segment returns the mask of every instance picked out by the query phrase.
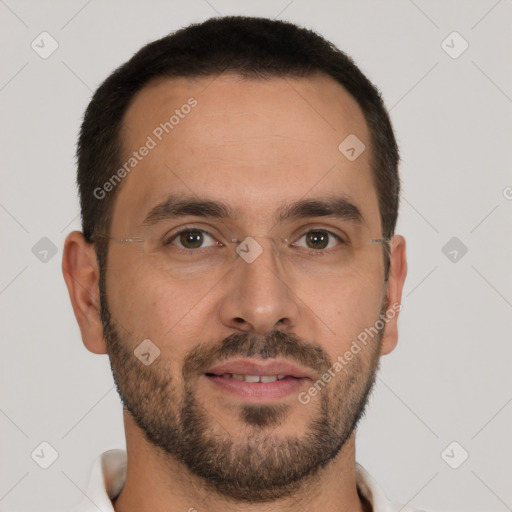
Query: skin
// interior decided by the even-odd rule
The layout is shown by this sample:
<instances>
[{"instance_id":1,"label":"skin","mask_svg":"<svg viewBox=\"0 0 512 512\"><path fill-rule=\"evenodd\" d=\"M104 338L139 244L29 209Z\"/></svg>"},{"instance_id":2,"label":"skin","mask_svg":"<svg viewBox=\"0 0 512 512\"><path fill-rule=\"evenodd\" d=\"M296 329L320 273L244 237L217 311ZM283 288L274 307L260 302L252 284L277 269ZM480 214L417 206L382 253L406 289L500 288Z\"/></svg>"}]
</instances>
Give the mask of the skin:
<instances>
[{"instance_id":1,"label":"skin","mask_svg":"<svg viewBox=\"0 0 512 512\"><path fill-rule=\"evenodd\" d=\"M199 103L124 179L116 199L110 235L122 238L137 233L148 210L172 192L224 201L237 210L237 217L226 222L241 235L275 232L273 215L279 205L297 200L328 197L336 191L358 206L365 220L364 234L368 239L382 236L377 196L370 168L371 148L367 126L357 102L336 82L323 75L297 79L246 80L227 75L215 78L158 80L145 87L136 97L125 116L124 146L127 156L142 145L155 128L193 95ZM317 280L284 273L267 245L256 262L234 266L227 277L209 285L194 278L179 280L140 262L140 252L114 242L109 245L107 284L109 310L122 333L130 333L134 348L146 337L154 341L161 350L160 361L171 375L179 377L186 354L197 345L212 343L234 333L247 331L262 335L279 328L319 344L333 361L347 350L355 336L376 321L382 304L400 303L406 272L405 240L397 234L391 241L391 269L386 287L380 246L366 251L362 265L338 279ZM355 434L351 435L337 456L313 478L304 481L293 497L265 504L235 503L212 491L176 461L159 453L143 434L129 413L124 413L128 458L127 485L114 505L117 512L187 510L193 505L198 510L279 511L304 510L364 511L355 487ZM72 232L65 241L63 271L84 344L91 351L100 355L107 352L100 315L99 271L93 246L85 242L80 232ZM211 415L213 426L219 424L236 442L243 443L246 435L238 412L239 398L226 395L199 379L195 391L201 406ZM285 417L271 432L277 438L302 435L316 408L302 406L294 395L279 400L289 406ZM338 144L353 132L368 148L352 163L338 151ZM380 355L390 353L397 344L397 315L387 323L380 346ZM293 229L311 223L329 228L329 221L321 218L293 225ZM361 351L362 364L370 365L370 350Z\"/></svg>"}]
</instances>

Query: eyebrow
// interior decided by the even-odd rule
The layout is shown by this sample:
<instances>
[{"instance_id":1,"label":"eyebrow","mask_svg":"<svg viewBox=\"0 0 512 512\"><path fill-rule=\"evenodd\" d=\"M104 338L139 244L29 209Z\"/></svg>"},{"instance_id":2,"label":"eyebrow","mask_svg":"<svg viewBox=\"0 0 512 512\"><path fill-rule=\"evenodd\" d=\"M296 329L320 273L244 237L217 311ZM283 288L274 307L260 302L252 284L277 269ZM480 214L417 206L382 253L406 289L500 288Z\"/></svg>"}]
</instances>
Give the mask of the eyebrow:
<instances>
[{"instance_id":1,"label":"eyebrow","mask_svg":"<svg viewBox=\"0 0 512 512\"><path fill-rule=\"evenodd\" d=\"M275 221L278 223L290 220L295 220L313 217L330 217L353 222L357 224L364 224L364 218L359 208L347 199L342 197L330 197L328 198L320 199L300 200L291 204L280 207L275 216Z\"/></svg>"},{"instance_id":2,"label":"eyebrow","mask_svg":"<svg viewBox=\"0 0 512 512\"><path fill-rule=\"evenodd\" d=\"M142 225L149 226L154 225L161 221L186 216L195 216L205 218L227 219L240 217L238 211L222 201L218 201L173 195L170 195L163 201L152 208L145 217ZM274 222L279 223L313 217L329 217L352 222L356 224L364 224L365 220L359 208L354 204L344 197L337 196L325 198L305 199L280 206L274 216Z\"/></svg>"}]
</instances>

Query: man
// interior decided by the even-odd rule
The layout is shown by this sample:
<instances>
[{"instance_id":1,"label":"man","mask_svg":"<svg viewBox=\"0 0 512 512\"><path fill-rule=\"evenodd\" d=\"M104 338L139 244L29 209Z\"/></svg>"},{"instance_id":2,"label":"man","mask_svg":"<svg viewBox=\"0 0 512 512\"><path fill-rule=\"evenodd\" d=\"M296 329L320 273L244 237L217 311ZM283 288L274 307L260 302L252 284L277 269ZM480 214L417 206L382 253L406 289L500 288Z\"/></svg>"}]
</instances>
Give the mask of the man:
<instances>
[{"instance_id":1,"label":"man","mask_svg":"<svg viewBox=\"0 0 512 512\"><path fill-rule=\"evenodd\" d=\"M348 57L318 35L288 23L255 18L215 18L184 29L144 47L100 86L86 111L78 146L78 178L84 231L68 234L63 255L63 271L85 346L94 353L108 353L115 381L123 403L127 451L106 452L97 462L82 510L127 512L194 511L398 511L355 459L355 431L375 379L380 356L393 350L397 342L397 320L406 272L405 240L394 233L399 199L398 151L390 121L377 90Z\"/></svg>"}]
</instances>

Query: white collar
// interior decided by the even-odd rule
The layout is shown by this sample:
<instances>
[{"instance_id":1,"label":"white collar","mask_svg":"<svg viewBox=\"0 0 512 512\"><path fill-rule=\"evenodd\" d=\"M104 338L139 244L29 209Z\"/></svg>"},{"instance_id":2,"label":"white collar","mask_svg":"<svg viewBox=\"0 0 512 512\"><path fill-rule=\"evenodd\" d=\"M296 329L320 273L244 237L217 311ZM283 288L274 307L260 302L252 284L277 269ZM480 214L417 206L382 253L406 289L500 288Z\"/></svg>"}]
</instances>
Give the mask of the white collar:
<instances>
[{"instance_id":1,"label":"white collar","mask_svg":"<svg viewBox=\"0 0 512 512\"><path fill-rule=\"evenodd\" d=\"M84 499L75 512L115 512L111 500L118 496L122 490L126 479L127 461L127 453L123 450L116 449L104 452L95 462L91 474L88 490ZM372 504L373 512L420 512L408 507L402 507L389 501L377 483L361 465L356 462L356 482L360 493Z\"/></svg>"}]
</instances>

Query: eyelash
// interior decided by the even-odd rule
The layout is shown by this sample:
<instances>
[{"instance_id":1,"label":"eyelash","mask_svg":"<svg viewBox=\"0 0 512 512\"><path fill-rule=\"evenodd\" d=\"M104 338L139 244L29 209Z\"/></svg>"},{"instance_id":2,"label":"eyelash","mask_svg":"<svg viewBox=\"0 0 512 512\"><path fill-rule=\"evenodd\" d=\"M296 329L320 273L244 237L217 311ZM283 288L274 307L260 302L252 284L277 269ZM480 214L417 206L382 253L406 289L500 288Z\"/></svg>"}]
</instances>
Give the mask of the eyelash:
<instances>
[{"instance_id":1,"label":"eyelash","mask_svg":"<svg viewBox=\"0 0 512 512\"><path fill-rule=\"evenodd\" d=\"M168 238L164 239L162 246L174 245L171 243L184 233L194 232L198 232L211 237L216 240L212 234L205 230L191 227L183 229L173 234ZM324 228L313 228L306 231L296 239L299 240L309 233L316 232L327 233L329 237L333 237L338 243L338 245L344 245L346 246L351 245L339 235L331 231ZM201 247L197 249L191 249L175 246L177 250L184 251L189 253L194 252L198 253L203 249L209 249L212 247ZM311 251L318 254L334 249L333 248L327 249L313 249L301 247L303 249ZM224 246L226 245L221 242L216 242Z\"/></svg>"}]
</instances>

